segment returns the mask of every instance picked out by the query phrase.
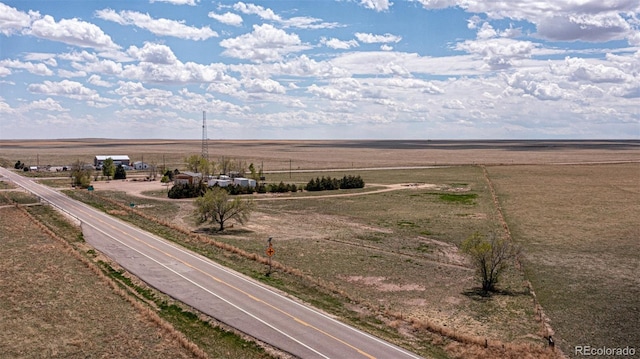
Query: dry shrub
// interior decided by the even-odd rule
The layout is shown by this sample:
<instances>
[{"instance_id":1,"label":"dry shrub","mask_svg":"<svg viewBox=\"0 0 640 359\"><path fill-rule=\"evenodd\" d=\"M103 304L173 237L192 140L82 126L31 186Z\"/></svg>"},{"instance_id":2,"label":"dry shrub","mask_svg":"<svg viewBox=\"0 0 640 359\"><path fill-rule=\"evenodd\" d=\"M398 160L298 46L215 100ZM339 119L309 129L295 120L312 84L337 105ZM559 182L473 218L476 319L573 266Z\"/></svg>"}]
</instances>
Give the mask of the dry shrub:
<instances>
[{"instance_id":1,"label":"dry shrub","mask_svg":"<svg viewBox=\"0 0 640 359\"><path fill-rule=\"evenodd\" d=\"M508 344L500 346L490 346L487 348L477 345L467 345L457 342L452 342L445 346L445 350L455 358L463 358L492 359L498 358L505 359L553 359L564 358L561 353L551 349L529 344L513 345L515 344Z\"/></svg>"},{"instance_id":2,"label":"dry shrub","mask_svg":"<svg viewBox=\"0 0 640 359\"><path fill-rule=\"evenodd\" d=\"M400 328L403 324L403 322L399 320L393 320L387 324L390 327L396 329Z\"/></svg>"}]
</instances>

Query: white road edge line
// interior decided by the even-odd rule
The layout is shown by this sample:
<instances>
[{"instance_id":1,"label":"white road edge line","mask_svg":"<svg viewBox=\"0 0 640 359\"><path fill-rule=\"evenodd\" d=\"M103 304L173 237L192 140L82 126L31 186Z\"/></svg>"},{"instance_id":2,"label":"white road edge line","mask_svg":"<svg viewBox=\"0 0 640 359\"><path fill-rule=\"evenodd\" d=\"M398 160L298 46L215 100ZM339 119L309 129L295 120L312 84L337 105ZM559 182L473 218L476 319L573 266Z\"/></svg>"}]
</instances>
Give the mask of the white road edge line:
<instances>
[{"instance_id":1,"label":"white road edge line","mask_svg":"<svg viewBox=\"0 0 640 359\"><path fill-rule=\"evenodd\" d=\"M176 244L130 224L108 215L86 204L73 199L65 195L46 186L35 183L32 179L24 178L33 184L67 200L71 200L73 205L78 205L106 217L119 222L134 231L150 237L185 254L219 270L223 271L244 281L264 291L266 291L279 297L303 309L314 313L350 330L410 357L416 359L423 358L414 354L363 331L348 325L334 318L271 290L260 283L200 255L184 249ZM327 357L278 329L263 321L239 307L205 288L167 267L163 264L134 249L111 236L92 225L90 226L102 233L139 253L171 271L195 285L251 316L289 338L309 349L326 358Z\"/></svg>"}]
</instances>

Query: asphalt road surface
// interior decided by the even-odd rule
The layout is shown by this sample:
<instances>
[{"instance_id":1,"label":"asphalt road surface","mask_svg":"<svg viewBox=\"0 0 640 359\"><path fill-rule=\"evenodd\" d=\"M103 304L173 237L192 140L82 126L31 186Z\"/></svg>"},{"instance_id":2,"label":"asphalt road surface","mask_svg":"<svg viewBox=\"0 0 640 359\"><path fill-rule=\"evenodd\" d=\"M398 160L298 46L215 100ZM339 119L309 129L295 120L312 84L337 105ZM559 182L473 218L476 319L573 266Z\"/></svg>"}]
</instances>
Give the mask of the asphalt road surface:
<instances>
[{"instance_id":1,"label":"asphalt road surface","mask_svg":"<svg viewBox=\"0 0 640 359\"><path fill-rule=\"evenodd\" d=\"M83 230L92 232L90 244L153 287L249 335L300 358L419 358L419 356L345 324L329 316L280 294L260 283L179 246L112 217L65 195L1 167L0 174L44 200L75 217L82 223Z\"/></svg>"}]
</instances>

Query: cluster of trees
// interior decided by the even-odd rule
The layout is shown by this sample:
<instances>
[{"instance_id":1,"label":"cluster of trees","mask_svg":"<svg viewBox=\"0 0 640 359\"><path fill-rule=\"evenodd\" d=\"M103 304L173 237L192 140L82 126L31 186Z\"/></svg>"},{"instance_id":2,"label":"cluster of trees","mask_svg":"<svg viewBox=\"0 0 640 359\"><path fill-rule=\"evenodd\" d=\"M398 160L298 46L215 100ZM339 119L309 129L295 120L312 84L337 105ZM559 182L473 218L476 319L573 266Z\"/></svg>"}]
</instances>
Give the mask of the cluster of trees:
<instances>
[{"instance_id":1,"label":"cluster of trees","mask_svg":"<svg viewBox=\"0 0 640 359\"><path fill-rule=\"evenodd\" d=\"M234 172L241 176L247 175L250 178L257 180L263 177L262 170L257 170L252 162L247 168L246 162L242 160L236 160L226 157L221 157L217 163L212 160L208 160L199 155L195 154L184 158L187 170L192 172L201 173L205 176L212 175L216 173L227 174Z\"/></svg>"},{"instance_id":2,"label":"cluster of trees","mask_svg":"<svg viewBox=\"0 0 640 359\"><path fill-rule=\"evenodd\" d=\"M204 195L207 191L207 185L203 182L193 184L175 184L168 192L168 197L174 199L189 198L193 198L198 197Z\"/></svg>"},{"instance_id":3,"label":"cluster of trees","mask_svg":"<svg viewBox=\"0 0 640 359\"><path fill-rule=\"evenodd\" d=\"M20 169L24 171L28 171L29 169L29 167L24 163L23 163L19 160L14 164L14 168L16 169Z\"/></svg>"},{"instance_id":4,"label":"cluster of trees","mask_svg":"<svg viewBox=\"0 0 640 359\"><path fill-rule=\"evenodd\" d=\"M310 191L314 191L333 190L342 189L363 188L365 185L364 180L359 176L345 176L341 179L326 177L311 179L305 187L305 190Z\"/></svg>"},{"instance_id":5,"label":"cluster of trees","mask_svg":"<svg viewBox=\"0 0 640 359\"><path fill-rule=\"evenodd\" d=\"M300 188L294 184L286 184L282 181L278 184L268 184L260 183L255 187L232 185L224 187L219 187L225 190L231 195L249 194L258 193L278 193L297 192Z\"/></svg>"},{"instance_id":6,"label":"cluster of trees","mask_svg":"<svg viewBox=\"0 0 640 359\"><path fill-rule=\"evenodd\" d=\"M265 192L274 193L281 193L294 192L294 193L298 191L298 187L294 184L286 184L281 181L279 184L272 184L266 185L262 184L259 186L257 188L258 193L267 193Z\"/></svg>"},{"instance_id":7,"label":"cluster of trees","mask_svg":"<svg viewBox=\"0 0 640 359\"><path fill-rule=\"evenodd\" d=\"M108 178L106 179L111 179L113 176L113 179L126 179L126 171L124 167L120 164L116 167L112 158L108 158L103 162L102 169L102 174Z\"/></svg>"},{"instance_id":8,"label":"cluster of trees","mask_svg":"<svg viewBox=\"0 0 640 359\"><path fill-rule=\"evenodd\" d=\"M126 171L122 165L118 165L116 168L114 176L114 179L126 179Z\"/></svg>"}]
</instances>

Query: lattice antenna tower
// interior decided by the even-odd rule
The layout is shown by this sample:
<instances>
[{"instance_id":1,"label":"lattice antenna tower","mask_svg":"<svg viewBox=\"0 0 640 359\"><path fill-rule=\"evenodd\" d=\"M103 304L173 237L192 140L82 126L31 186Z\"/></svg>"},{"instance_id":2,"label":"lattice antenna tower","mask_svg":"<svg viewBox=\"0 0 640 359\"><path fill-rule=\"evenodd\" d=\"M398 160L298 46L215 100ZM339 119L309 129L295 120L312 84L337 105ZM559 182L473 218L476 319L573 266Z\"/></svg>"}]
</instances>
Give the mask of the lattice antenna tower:
<instances>
[{"instance_id":1,"label":"lattice antenna tower","mask_svg":"<svg viewBox=\"0 0 640 359\"><path fill-rule=\"evenodd\" d=\"M208 161L209 160L208 151L208 139L207 135L206 116L206 111L203 111L202 133L202 142L201 157L207 160Z\"/></svg>"}]
</instances>

